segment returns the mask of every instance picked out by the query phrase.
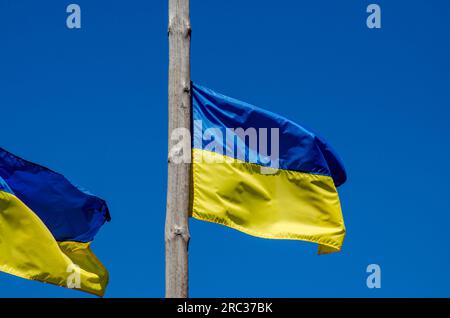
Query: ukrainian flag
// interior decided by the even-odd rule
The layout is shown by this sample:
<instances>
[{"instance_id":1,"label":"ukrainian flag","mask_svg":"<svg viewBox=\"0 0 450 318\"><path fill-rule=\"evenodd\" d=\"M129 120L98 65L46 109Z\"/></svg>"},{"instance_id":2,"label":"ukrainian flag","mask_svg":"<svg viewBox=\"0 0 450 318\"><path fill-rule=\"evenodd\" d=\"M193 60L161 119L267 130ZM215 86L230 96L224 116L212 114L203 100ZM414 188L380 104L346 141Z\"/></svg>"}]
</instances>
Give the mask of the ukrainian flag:
<instances>
[{"instance_id":1,"label":"ukrainian flag","mask_svg":"<svg viewBox=\"0 0 450 318\"><path fill-rule=\"evenodd\" d=\"M295 123L281 116L215 92L199 85L192 84L193 126L193 159L192 216L197 219L221 224L254 236L275 239L287 239L308 241L319 244L319 254L340 251L346 233L337 188L346 181L346 172L338 156L324 140Z\"/></svg>"},{"instance_id":2,"label":"ukrainian flag","mask_svg":"<svg viewBox=\"0 0 450 318\"><path fill-rule=\"evenodd\" d=\"M4 272L24 278L77 289L103 297L108 281L108 271L90 250L90 243L102 225L111 218L105 201L74 186L63 176L48 169L20 158L0 148L0 270Z\"/></svg>"}]
</instances>

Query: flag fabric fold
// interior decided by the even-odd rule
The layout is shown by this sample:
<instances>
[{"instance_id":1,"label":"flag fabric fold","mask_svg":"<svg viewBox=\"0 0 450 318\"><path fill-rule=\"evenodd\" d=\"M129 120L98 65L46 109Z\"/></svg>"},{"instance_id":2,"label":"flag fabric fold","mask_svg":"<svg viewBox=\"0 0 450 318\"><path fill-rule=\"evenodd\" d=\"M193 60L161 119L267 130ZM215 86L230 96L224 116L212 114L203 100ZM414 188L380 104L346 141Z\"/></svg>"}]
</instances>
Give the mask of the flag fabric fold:
<instances>
[{"instance_id":1,"label":"flag fabric fold","mask_svg":"<svg viewBox=\"0 0 450 318\"><path fill-rule=\"evenodd\" d=\"M90 249L90 244L101 226L111 218L105 201L74 186L63 176L44 167L25 160L5 150L0 147L0 270L4 272L24 278L76 289L103 297L108 281L108 272Z\"/></svg>"},{"instance_id":2,"label":"flag fabric fold","mask_svg":"<svg viewBox=\"0 0 450 318\"><path fill-rule=\"evenodd\" d=\"M338 193L336 188L344 183L347 177L342 161L332 148L321 138L312 132L281 116L215 92L192 82L192 125L193 133L192 159L192 217L203 220L225 225L251 235L265 238L301 240L318 243L320 254L340 251L345 235L345 227Z\"/></svg>"}]
</instances>

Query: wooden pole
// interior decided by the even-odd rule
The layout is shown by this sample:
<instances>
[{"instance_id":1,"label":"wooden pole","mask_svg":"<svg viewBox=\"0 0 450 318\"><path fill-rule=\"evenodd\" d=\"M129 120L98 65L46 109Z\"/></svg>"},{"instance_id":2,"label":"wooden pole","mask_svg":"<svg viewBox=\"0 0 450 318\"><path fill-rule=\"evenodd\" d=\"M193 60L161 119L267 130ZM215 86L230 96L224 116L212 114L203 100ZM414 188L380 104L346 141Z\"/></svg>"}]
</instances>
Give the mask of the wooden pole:
<instances>
[{"instance_id":1,"label":"wooden pole","mask_svg":"<svg viewBox=\"0 0 450 318\"><path fill-rule=\"evenodd\" d=\"M188 221L189 215L190 171L190 162L175 163L170 156L171 150L176 142L171 137L173 130L179 128L185 128L190 131L191 113L190 82L190 38L191 32L189 12L189 0L169 0L169 24L168 28L169 40L169 83L168 87L169 143L168 174L167 202L165 236L166 270L166 297L173 298L184 298L188 296L188 259L189 227Z\"/></svg>"}]
</instances>

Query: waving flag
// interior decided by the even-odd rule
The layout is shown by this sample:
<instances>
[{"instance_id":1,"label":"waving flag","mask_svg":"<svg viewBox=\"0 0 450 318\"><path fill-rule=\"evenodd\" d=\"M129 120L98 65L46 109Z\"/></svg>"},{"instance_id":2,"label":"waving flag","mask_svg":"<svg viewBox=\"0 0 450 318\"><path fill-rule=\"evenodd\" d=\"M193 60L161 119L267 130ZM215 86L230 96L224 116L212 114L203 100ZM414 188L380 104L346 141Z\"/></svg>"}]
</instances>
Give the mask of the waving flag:
<instances>
[{"instance_id":1,"label":"waving flag","mask_svg":"<svg viewBox=\"0 0 450 318\"><path fill-rule=\"evenodd\" d=\"M65 177L46 168L18 157L0 148L0 270L4 272L24 278L76 289L103 296L108 280L108 272L90 249L90 243L102 225L111 218L105 201L78 188L70 183Z\"/></svg>"},{"instance_id":2,"label":"waving flag","mask_svg":"<svg viewBox=\"0 0 450 318\"><path fill-rule=\"evenodd\" d=\"M215 92L199 85L192 84L193 126L193 182L192 217L199 219L225 225L251 235L265 238L302 240L319 243L319 254L340 251L345 235L345 229L337 188L346 181L346 172L338 156L324 140L290 120L278 115Z\"/></svg>"}]
</instances>

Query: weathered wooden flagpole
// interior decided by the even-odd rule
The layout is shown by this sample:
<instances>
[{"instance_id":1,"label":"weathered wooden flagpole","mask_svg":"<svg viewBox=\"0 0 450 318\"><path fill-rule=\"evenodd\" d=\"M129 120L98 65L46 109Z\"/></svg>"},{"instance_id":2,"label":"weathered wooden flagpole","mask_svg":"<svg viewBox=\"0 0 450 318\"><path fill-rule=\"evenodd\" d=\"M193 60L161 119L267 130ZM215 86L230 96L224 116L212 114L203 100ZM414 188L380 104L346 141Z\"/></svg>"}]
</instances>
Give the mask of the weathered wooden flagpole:
<instances>
[{"instance_id":1,"label":"weathered wooden flagpole","mask_svg":"<svg viewBox=\"0 0 450 318\"><path fill-rule=\"evenodd\" d=\"M171 150L177 142L171 139L172 132L178 128L190 129L191 115L190 80L190 38L191 32L189 12L189 0L169 0L169 23L168 27L169 41L169 83L168 87L169 145L167 203L165 232L166 274L166 297L188 297L188 266L189 220L190 163L186 162L182 163L176 162L170 157Z\"/></svg>"}]
</instances>

